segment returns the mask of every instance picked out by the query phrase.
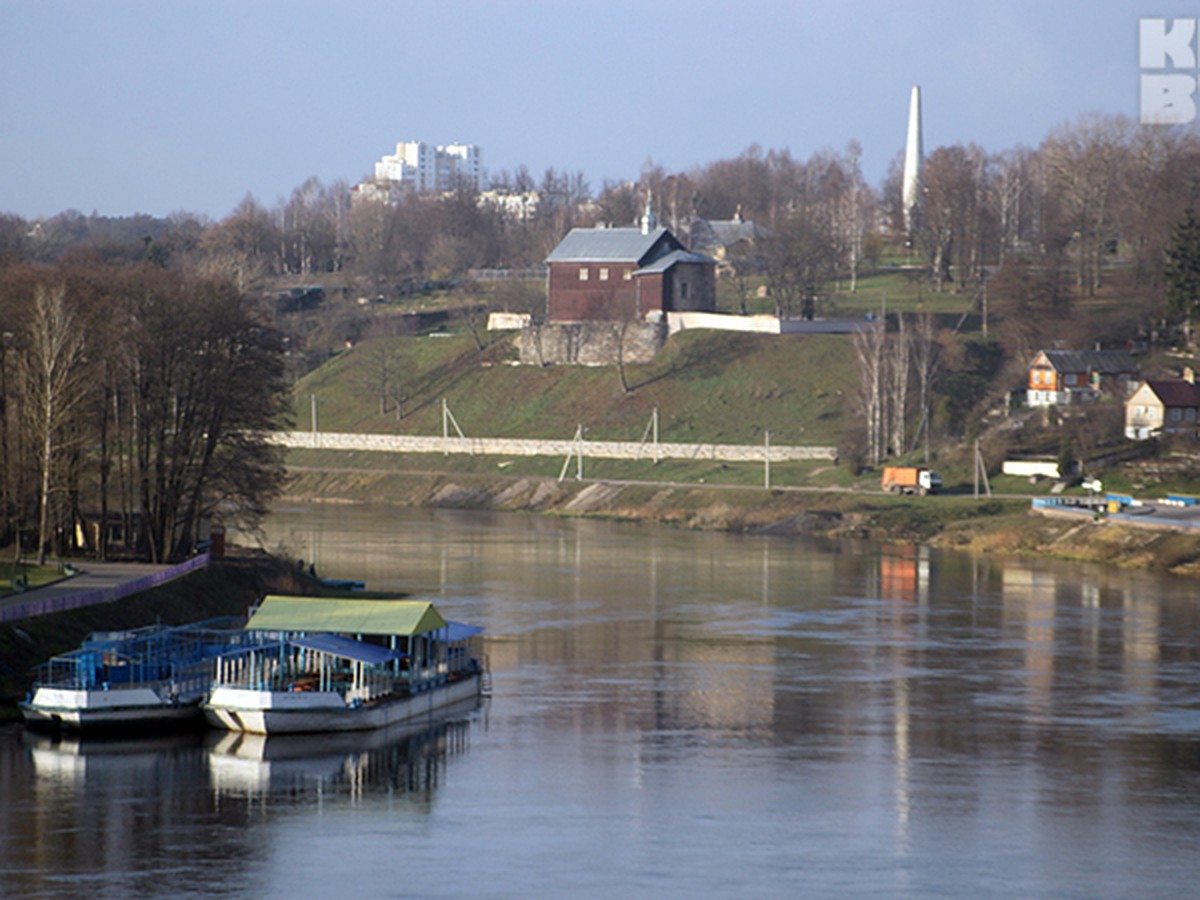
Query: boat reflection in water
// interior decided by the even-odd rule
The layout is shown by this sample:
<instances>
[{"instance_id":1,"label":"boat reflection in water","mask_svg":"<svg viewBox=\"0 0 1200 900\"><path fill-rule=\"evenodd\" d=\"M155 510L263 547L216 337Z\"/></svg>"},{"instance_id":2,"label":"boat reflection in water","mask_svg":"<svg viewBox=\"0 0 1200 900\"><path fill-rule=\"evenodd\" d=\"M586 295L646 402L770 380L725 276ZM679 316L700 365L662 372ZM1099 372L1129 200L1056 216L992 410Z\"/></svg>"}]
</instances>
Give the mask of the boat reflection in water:
<instances>
[{"instance_id":1,"label":"boat reflection in water","mask_svg":"<svg viewBox=\"0 0 1200 900\"><path fill-rule=\"evenodd\" d=\"M364 732L336 732L305 734L266 735L243 732L211 732L206 735L209 777L215 795L222 798L264 798L270 795L283 795L296 800L307 793L345 795L355 800L378 789L424 794L440 785L448 758L462 753L468 748L472 714L481 708L481 700L476 697L415 720Z\"/></svg>"},{"instance_id":2,"label":"boat reflection in water","mask_svg":"<svg viewBox=\"0 0 1200 900\"><path fill-rule=\"evenodd\" d=\"M25 729L20 740L28 750L35 776L34 788L40 791L57 788L86 789L91 781L102 784L106 790L121 784L149 783L151 778L158 778L164 767L183 770L201 760L203 749L199 731L176 731L156 735L140 734L136 737L90 736L74 732L51 732Z\"/></svg>"},{"instance_id":3,"label":"boat reflection in water","mask_svg":"<svg viewBox=\"0 0 1200 900\"><path fill-rule=\"evenodd\" d=\"M428 792L441 784L448 759L467 751L472 722L478 719L485 701L475 698L421 718L373 731L269 736L237 732L181 732L127 739L25 731L20 738L27 749L35 777L32 788L47 801L60 792L100 800L140 784L169 783L192 794L196 788L210 787L213 796L222 800L282 794L298 799L307 792L358 797L369 790Z\"/></svg>"}]
</instances>

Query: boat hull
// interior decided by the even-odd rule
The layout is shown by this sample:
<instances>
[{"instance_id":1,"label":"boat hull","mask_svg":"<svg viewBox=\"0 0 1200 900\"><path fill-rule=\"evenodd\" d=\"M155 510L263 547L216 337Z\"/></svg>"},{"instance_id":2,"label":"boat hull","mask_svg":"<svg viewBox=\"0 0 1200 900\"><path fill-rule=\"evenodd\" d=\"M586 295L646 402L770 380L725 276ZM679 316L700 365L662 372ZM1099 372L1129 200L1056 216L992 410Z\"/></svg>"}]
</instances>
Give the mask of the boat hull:
<instances>
[{"instance_id":1,"label":"boat hull","mask_svg":"<svg viewBox=\"0 0 1200 900\"><path fill-rule=\"evenodd\" d=\"M215 687L203 708L204 716L210 725L228 730L262 734L332 732L376 729L416 719L447 706L480 696L481 679L477 673L465 678L400 698L384 698L371 704L347 705L340 695L332 692L301 692L261 691L241 688Z\"/></svg>"},{"instance_id":2,"label":"boat hull","mask_svg":"<svg viewBox=\"0 0 1200 900\"><path fill-rule=\"evenodd\" d=\"M25 722L32 727L78 731L118 727L133 728L169 727L200 722L202 718L200 694L189 697L165 697L151 687L102 690L79 690L39 687L30 700L20 705Z\"/></svg>"}]
</instances>

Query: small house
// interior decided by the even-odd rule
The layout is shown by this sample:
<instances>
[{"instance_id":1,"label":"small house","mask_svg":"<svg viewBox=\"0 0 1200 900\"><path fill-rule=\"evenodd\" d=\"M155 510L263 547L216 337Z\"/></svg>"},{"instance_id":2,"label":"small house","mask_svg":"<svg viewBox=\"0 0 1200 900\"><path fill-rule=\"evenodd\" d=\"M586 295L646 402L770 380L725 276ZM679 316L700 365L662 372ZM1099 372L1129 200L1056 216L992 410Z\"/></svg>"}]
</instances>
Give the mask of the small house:
<instances>
[{"instance_id":1,"label":"small house","mask_svg":"<svg viewBox=\"0 0 1200 900\"><path fill-rule=\"evenodd\" d=\"M1112 390L1125 397L1132 380L1137 376L1138 368L1132 356L1124 351L1041 350L1028 368L1027 405L1031 407L1044 407L1096 400L1104 390Z\"/></svg>"},{"instance_id":2,"label":"small house","mask_svg":"<svg viewBox=\"0 0 1200 900\"><path fill-rule=\"evenodd\" d=\"M695 217L688 224L691 249L712 256L720 266L729 266L729 256L736 254L739 248L750 247L763 236L763 231L756 223L745 219L739 206L733 218L726 220L718 220Z\"/></svg>"},{"instance_id":3,"label":"small house","mask_svg":"<svg viewBox=\"0 0 1200 900\"><path fill-rule=\"evenodd\" d=\"M669 230L659 227L648 206L640 227L572 229L548 256L547 320L551 322L604 322L645 320L674 311L705 312L715 311L715 261L706 255L689 251Z\"/></svg>"},{"instance_id":4,"label":"small house","mask_svg":"<svg viewBox=\"0 0 1200 900\"><path fill-rule=\"evenodd\" d=\"M1162 434L1189 432L1196 432L1200 426L1200 386L1188 379L1168 379L1164 380L1148 380L1140 384L1127 399L1125 405L1125 437L1135 440L1142 440Z\"/></svg>"}]
</instances>

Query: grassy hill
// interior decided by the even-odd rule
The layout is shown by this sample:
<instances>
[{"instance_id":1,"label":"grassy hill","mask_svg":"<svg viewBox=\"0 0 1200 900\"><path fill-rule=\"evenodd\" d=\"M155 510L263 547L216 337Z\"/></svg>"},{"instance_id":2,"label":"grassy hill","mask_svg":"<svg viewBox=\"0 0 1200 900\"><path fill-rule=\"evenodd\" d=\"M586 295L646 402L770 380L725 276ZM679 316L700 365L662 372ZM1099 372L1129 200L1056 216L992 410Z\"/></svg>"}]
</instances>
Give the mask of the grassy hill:
<instances>
[{"instance_id":1,"label":"grassy hill","mask_svg":"<svg viewBox=\"0 0 1200 900\"><path fill-rule=\"evenodd\" d=\"M312 398L316 397L318 429L334 431L441 435L443 397L466 435L569 439L581 423L595 440L638 440L658 407L661 441L761 444L768 429L775 443L830 445L839 442L847 415L851 415L858 380L848 335L765 336L692 331L673 336L652 364L626 366L629 393L623 391L615 367L540 367L519 365L513 335L488 335L482 350L469 333L375 338L342 353L301 380L295 388L295 427L310 429ZM380 392L385 367L390 370L387 395L400 388L400 416L390 399L381 413Z\"/></svg>"}]
</instances>

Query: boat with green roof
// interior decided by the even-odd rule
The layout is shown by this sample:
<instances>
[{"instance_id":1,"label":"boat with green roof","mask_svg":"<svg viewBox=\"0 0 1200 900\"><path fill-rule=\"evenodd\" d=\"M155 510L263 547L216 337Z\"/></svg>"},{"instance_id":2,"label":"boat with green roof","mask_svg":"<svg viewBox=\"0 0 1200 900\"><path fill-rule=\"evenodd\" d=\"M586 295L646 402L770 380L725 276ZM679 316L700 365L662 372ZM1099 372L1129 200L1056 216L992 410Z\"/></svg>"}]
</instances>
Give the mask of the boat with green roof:
<instances>
[{"instance_id":1,"label":"boat with green roof","mask_svg":"<svg viewBox=\"0 0 1200 900\"><path fill-rule=\"evenodd\" d=\"M246 622L246 630L257 634L256 642L221 655L216 662L214 679L203 709L208 723L227 730L263 734L346 731L372 729L412 720L446 706L479 697L486 675L479 647L480 628L446 620L430 601L303 597L274 595L265 597Z\"/></svg>"}]
</instances>

